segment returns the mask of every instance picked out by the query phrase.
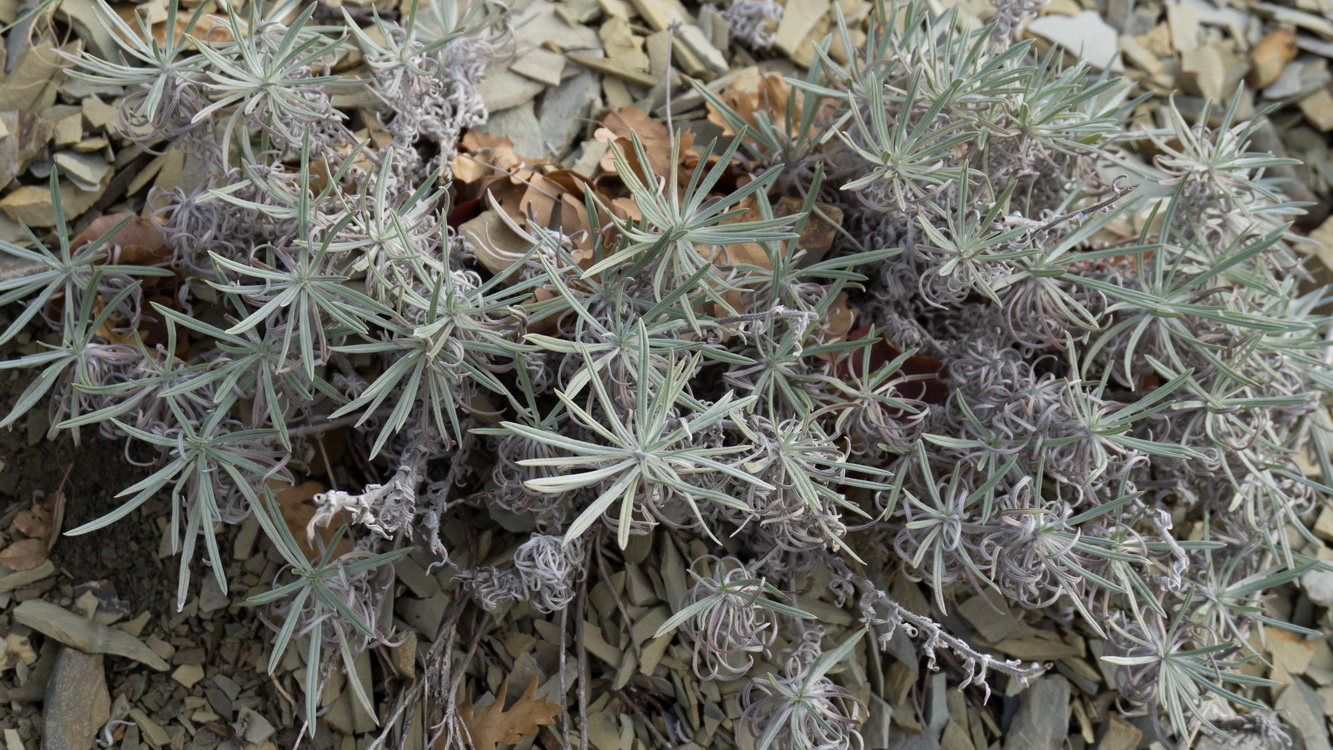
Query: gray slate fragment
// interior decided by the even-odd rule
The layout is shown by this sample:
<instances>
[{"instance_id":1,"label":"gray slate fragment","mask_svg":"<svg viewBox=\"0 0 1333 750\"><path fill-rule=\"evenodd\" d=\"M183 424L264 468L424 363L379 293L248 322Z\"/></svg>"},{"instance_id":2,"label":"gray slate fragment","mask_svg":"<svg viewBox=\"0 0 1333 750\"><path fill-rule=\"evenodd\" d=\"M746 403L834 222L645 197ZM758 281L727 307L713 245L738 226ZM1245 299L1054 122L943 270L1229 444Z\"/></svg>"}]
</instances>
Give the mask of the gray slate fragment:
<instances>
[{"instance_id":1,"label":"gray slate fragment","mask_svg":"<svg viewBox=\"0 0 1333 750\"><path fill-rule=\"evenodd\" d=\"M55 666L46 688L42 745L43 750L67 750L93 747L97 733L110 717L111 701L106 682L102 654L86 654L76 648L62 647L57 657Z\"/></svg>"},{"instance_id":2,"label":"gray slate fragment","mask_svg":"<svg viewBox=\"0 0 1333 750\"><path fill-rule=\"evenodd\" d=\"M890 735L892 707L881 697L871 691L868 709L868 716L860 731L865 747L869 750L887 750L890 746Z\"/></svg>"},{"instance_id":3,"label":"gray slate fragment","mask_svg":"<svg viewBox=\"0 0 1333 750\"><path fill-rule=\"evenodd\" d=\"M540 122L536 116L533 104L531 100L517 106L497 112L492 112L487 123L476 127L477 131L510 138L514 144L514 151L519 155L532 158L544 158L548 152Z\"/></svg>"},{"instance_id":4,"label":"gray slate fragment","mask_svg":"<svg viewBox=\"0 0 1333 750\"><path fill-rule=\"evenodd\" d=\"M274 726L263 715L250 708L242 708L239 713L239 720L245 727L243 736L246 742L258 745L269 739L275 732Z\"/></svg>"},{"instance_id":5,"label":"gray slate fragment","mask_svg":"<svg viewBox=\"0 0 1333 750\"><path fill-rule=\"evenodd\" d=\"M540 110L539 125L541 131L557 153L564 156L587 125L587 118L591 117L600 97L599 76L589 69L579 67L579 72L545 94Z\"/></svg>"},{"instance_id":6,"label":"gray slate fragment","mask_svg":"<svg viewBox=\"0 0 1333 750\"><path fill-rule=\"evenodd\" d=\"M12 571L0 565L0 593L8 592L46 578L55 572L55 565L48 559L37 567L27 571ZM0 256L0 283L48 268L43 264L31 264L27 261L9 256Z\"/></svg>"},{"instance_id":7,"label":"gray slate fragment","mask_svg":"<svg viewBox=\"0 0 1333 750\"><path fill-rule=\"evenodd\" d=\"M477 86L477 91L485 103L493 118L496 113L519 105L530 100L539 94L546 88L544 84L513 72L509 70L507 64L497 63L489 67L481 84Z\"/></svg>"},{"instance_id":8,"label":"gray slate fragment","mask_svg":"<svg viewBox=\"0 0 1333 750\"><path fill-rule=\"evenodd\" d=\"M1010 610L1006 601L1001 596L991 596L977 595L961 604L958 610L961 614L976 630L979 635L990 643L996 643L1020 631L1020 624ZM999 607L998 613L994 607Z\"/></svg>"},{"instance_id":9,"label":"gray slate fragment","mask_svg":"<svg viewBox=\"0 0 1333 750\"><path fill-rule=\"evenodd\" d=\"M229 597L221 590L213 576L204 577L199 600L199 609L201 613L207 614L227 607L230 603Z\"/></svg>"},{"instance_id":10,"label":"gray slate fragment","mask_svg":"<svg viewBox=\"0 0 1333 750\"><path fill-rule=\"evenodd\" d=\"M1333 571L1311 570L1302 575L1300 581L1303 589L1311 601L1318 606L1327 607L1333 606Z\"/></svg>"},{"instance_id":11,"label":"gray slate fragment","mask_svg":"<svg viewBox=\"0 0 1333 750\"><path fill-rule=\"evenodd\" d=\"M1277 701L1275 707L1279 714L1303 739L1305 750L1330 750L1329 734L1325 717L1323 702L1319 695L1299 677L1294 677L1291 685L1285 689Z\"/></svg>"},{"instance_id":12,"label":"gray slate fragment","mask_svg":"<svg viewBox=\"0 0 1333 750\"><path fill-rule=\"evenodd\" d=\"M16 621L66 645L88 653L113 655L135 660L159 671L166 671L170 666L140 640L123 632L80 617L58 606L39 599L30 599L20 604L12 613Z\"/></svg>"},{"instance_id":13,"label":"gray slate fragment","mask_svg":"<svg viewBox=\"0 0 1333 750\"><path fill-rule=\"evenodd\" d=\"M1005 738L1004 750L1060 750L1068 734L1070 716L1070 684L1064 676L1048 674L1035 680L1021 698L1022 703Z\"/></svg>"},{"instance_id":14,"label":"gray slate fragment","mask_svg":"<svg viewBox=\"0 0 1333 750\"><path fill-rule=\"evenodd\" d=\"M901 742L894 745L894 750L939 750L941 735L949 719L947 704L947 682L945 673L938 672L930 676L927 691L926 704L925 731L917 735L907 734Z\"/></svg>"}]
</instances>

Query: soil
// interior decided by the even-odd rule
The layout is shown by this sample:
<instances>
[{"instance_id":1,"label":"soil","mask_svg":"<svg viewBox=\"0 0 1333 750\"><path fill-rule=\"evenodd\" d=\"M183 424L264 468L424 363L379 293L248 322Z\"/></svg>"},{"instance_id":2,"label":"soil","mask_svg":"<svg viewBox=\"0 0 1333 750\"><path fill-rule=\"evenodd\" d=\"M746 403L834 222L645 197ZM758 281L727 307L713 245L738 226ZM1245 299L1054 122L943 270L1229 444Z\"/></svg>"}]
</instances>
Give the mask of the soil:
<instances>
[{"instance_id":1,"label":"soil","mask_svg":"<svg viewBox=\"0 0 1333 750\"><path fill-rule=\"evenodd\" d=\"M227 569L233 590L229 600L207 597L205 570L193 570L190 599L183 611L177 612L175 596L179 559L161 544L169 519L168 502L155 498L121 521L79 537L60 536L49 554L55 573L0 597L0 735L11 729L26 750L43 747L43 724L66 719L48 705L47 683L61 647L58 642L13 621L12 608L24 600L39 598L77 612L83 592L94 591L101 616L142 639L172 665L169 672L158 672L131 660L108 656L103 660L106 689L114 701L108 726L115 748L268 748L296 746L295 730L257 732L265 740L250 744L244 737L249 725L267 721L274 727L290 726L290 707L284 713L276 684L255 668L267 650L266 629L251 609L235 605L257 578L238 562ZM31 507L35 497L65 495L62 529L71 529L109 513L123 501L115 496L151 471L128 462L121 442L100 437L95 429L84 429L78 446L68 432L46 441L47 415L39 413L20 418L14 429L0 431L0 548L22 537L13 526L18 513ZM34 373L20 369L0 371L0 414L8 414ZM231 550L238 528L221 528L219 543ZM22 356L12 345L0 348L0 361ZM5 637L13 635L24 648L6 654ZM332 746L333 738L325 730L315 745ZM202 668L203 680L189 678L196 667Z\"/></svg>"}]
</instances>

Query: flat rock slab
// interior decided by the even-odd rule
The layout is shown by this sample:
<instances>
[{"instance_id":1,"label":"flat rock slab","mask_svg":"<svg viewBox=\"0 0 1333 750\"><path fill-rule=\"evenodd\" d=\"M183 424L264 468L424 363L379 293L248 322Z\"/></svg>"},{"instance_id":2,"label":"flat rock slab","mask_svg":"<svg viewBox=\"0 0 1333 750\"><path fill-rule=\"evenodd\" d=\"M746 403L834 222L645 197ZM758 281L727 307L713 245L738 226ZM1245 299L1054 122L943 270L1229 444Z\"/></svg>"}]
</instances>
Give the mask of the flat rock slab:
<instances>
[{"instance_id":1,"label":"flat rock slab","mask_svg":"<svg viewBox=\"0 0 1333 750\"><path fill-rule=\"evenodd\" d=\"M1281 716L1300 736L1304 743L1305 750L1330 750L1330 742L1325 719L1323 702L1317 692L1306 684L1303 679L1296 677L1277 700L1275 707Z\"/></svg>"},{"instance_id":2,"label":"flat rock slab","mask_svg":"<svg viewBox=\"0 0 1333 750\"><path fill-rule=\"evenodd\" d=\"M42 750L74 750L93 747L98 732L110 717L111 700L106 682L102 654L89 654L75 648L63 647L58 654L53 672L46 688Z\"/></svg>"},{"instance_id":3,"label":"flat rock slab","mask_svg":"<svg viewBox=\"0 0 1333 750\"><path fill-rule=\"evenodd\" d=\"M109 654L135 660L159 671L167 671L170 666L140 640L118 630L87 620L56 605L37 599L30 599L20 604L12 613L16 621L66 645L90 654Z\"/></svg>"},{"instance_id":4,"label":"flat rock slab","mask_svg":"<svg viewBox=\"0 0 1333 750\"><path fill-rule=\"evenodd\" d=\"M1021 697L1022 703L1006 736L1004 750L1060 750L1069 734L1070 710L1070 685L1067 679L1058 675L1047 675L1037 679Z\"/></svg>"}]
</instances>

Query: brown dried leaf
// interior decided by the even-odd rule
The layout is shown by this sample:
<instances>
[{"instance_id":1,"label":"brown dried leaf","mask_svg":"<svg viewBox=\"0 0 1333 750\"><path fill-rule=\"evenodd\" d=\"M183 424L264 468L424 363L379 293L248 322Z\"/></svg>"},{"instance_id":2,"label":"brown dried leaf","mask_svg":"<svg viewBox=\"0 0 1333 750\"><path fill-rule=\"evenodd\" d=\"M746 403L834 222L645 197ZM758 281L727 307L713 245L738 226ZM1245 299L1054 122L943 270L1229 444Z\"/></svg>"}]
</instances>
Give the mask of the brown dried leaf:
<instances>
[{"instance_id":1,"label":"brown dried leaf","mask_svg":"<svg viewBox=\"0 0 1333 750\"><path fill-rule=\"evenodd\" d=\"M703 245L696 245L696 249L700 256L718 266L752 265L767 270L772 268L770 260L762 245L758 243L743 243L723 247ZM748 196L736 207L744 207L744 212L724 220L722 224L729 224L761 220L763 217L753 196Z\"/></svg>"},{"instance_id":2,"label":"brown dried leaf","mask_svg":"<svg viewBox=\"0 0 1333 750\"><path fill-rule=\"evenodd\" d=\"M803 229L797 244L798 248L807 252L802 263L815 263L820 261L831 247L843 220L843 210L834 205L820 202L816 204ZM803 204L801 200L791 197L782 197L774 206L774 216L796 215Z\"/></svg>"},{"instance_id":3,"label":"brown dried leaf","mask_svg":"<svg viewBox=\"0 0 1333 750\"><path fill-rule=\"evenodd\" d=\"M26 536L35 538L44 539L50 535L53 528L52 519L48 512L35 508L31 510L24 510L16 514L14 521L15 527Z\"/></svg>"},{"instance_id":4,"label":"brown dried leaf","mask_svg":"<svg viewBox=\"0 0 1333 750\"><path fill-rule=\"evenodd\" d=\"M643 167L639 164L630 133L636 134L648 160L648 166L656 177L667 177L672 175L672 139L667 127L642 111L632 107L611 110L602 123L603 127L594 132L594 137L599 141L609 143L621 150L630 166L641 179L648 180ZM680 155L683 159L693 146L693 131L680 131ZM600 166L607 173L614 173L614 153L609 150L601 159ZM688 172L681 170L676 173L679 180L688 181Z\"/></svg>"},{"instance_id":5,"label":"brown dried leaf","mask_svg":"<svg viewBox=\"0 0 1333 750\"><path fill-rule=\"evenodd\" d=\"M352 146L344 144L334 148L331 154L327 154L322 158L314 159L310 167L311 178L309 188L314 195L323 192L332 176L339 170L352 150ZM344 177L341 186L344 193L353 192L356 175L370 173L376 167L368 149L363 148L357 154Z\"/></svg>"},{"instance_id":6,"label":"brown dried leaf","mask_svg":"<svg viewBox=\"0 0 1333 750\"><path fill-rule=\"evenodd\" d=\"M535 676L521 697L506 711L503 706L508 684L507 675L497 692L498 696L494 703L479 710L475 709L470 698L459 708L459 714L471 737L473 747L477 750L496 750L498 744L515 744L521 742L524 738L537 732L540 727L554 724L556 716L564 710L560 704L534 697L537 687L537 680Z\"/></svg>"},{"instance_id":7,"label":"brown dried leaf","mask_svg":"<svg viewBox=\"0 0 1333 750\"><path fill-rule=\"evenodd\" d=\"M548 164L546 160L529 158L516 154L512 140L506 137L472 131L462 137L460 150L452 165L454 180L464 184L470 184L506 175L511 175L525 168L531 168Z\"/></svg>"},{"instance_id":8,"label":"brown dried leaf","mask_svg":"<svg viewBox=\"0 0 1333 750\"><path fill-rule=\"evenodd\" d=\"M210 44L225 44L235 41L227 19L217 15L203 14L192 27L189 23L193 14L182 9L177 15L175 24L177 36L186 33L202 42ZM167 25L166 21L159 21L151 25L152 36L161 45L166 45ZM238 19L239 27L245 32L245 22Z\"/></svg>"},{"instance_id":9,"label":"brown dried leaf","mask_svg":"<svg viewBox=\"0 0 1333 750\"><path fill-rule=\"evenodd\" d=\"M1274 82L1288 63L1295 59L1298 53L1297 39L1294 31L1288 28L1279 28L1264 36L1251 50L1250 59L1253 67L1250 73L1249 82L1256 88L1264 88Z\"/></svg>"},{"instance_id":10,"label":"brown dried leaf","mask_svg":"<svg viewBox=\"0 0 1333 750\"><path fill-rule=\"evenodd\" d=\"M575 247L581 250L591 251L593 246L592 239L592 229L585 204L569 193L561 196L560 212L561 230L565 235L573 237Z\"/></svg>"},{"instance_id":11,"label":"brown dried leaf","mask_svg":"<svg viewBox=\"0 0 1333 750\"><path fill-rule=\"evenodd\" d=\"M171 258L165 240L159 228L149 220L138 216L134 216L102 245L106 248L121 248L120 253L109 253L116 264L161 265ZM76 250L94 242L131 214L116 213L101 216L93 221L73 240L72 249Z\"/></svg>"},{"instance_id":12,"label":"brown dried leaf","mask_svg":"<svg viewBox=\"0 0 1333 750\"><path fill-rule=\"evenodd\" d=\"M23 539L13 543L0 552L0 564L16 572L32 570L46 561L48 554L46 543L40 539Z\"/></svg>"},{"instance_id":13,"label":"brown dried leaf","mask_svg":"<svg viewBox=\"0 0 1333 750\"><path fill-rule=\"evenodd\" d=\"M316 481L308 481L299 485L287 486L275 481L269 484L275 491L275 498L279 505L284 521L304 554L310 559L317 559L321 553L311 544L306 535L307 526L314 515L316 508L312 500L315 495L326 490L324 485ZM325 545L330 542L339 524L330 524L326 527L318 528L318 532ZM338 558L352 551L352 543L345 537L340 540L333 557Z\"/></svg>"},{"instance_id":14,"label":"brown dried leaf","mask_svg":"<svg viewBox=\"0 0 1333 750\"><path fill-rule=\"evenodd\" d=\"M759 124L753 113L764 108L772 114L785 112L786 101L790 93L790 87L776 74L765 75L759 67L750 67L744 71L720 93L720 97L750 126ZM721 128L724 136L734 136L736 132L718 110L710 104L706 104L708 120Z\"/></svg>"}]
</instances>

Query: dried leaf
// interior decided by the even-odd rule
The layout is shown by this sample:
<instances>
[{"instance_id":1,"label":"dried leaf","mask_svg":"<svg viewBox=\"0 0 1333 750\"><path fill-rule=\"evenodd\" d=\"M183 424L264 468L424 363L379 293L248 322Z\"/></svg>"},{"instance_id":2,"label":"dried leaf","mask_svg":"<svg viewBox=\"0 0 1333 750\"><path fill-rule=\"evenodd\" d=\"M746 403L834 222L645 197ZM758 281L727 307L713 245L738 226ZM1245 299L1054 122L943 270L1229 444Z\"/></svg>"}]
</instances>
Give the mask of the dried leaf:
<instances>
[{"instance_id":1,"label":"dried leaf","mask_svg":"<svg viewBox=\"0 0 1333 750\"><path fill-rule=\"evenodd\" d=\"M473 747L477 750L496 750L498 744L515 744L538 731L539 727L553 725L556 716L564 710L562 705L542 699L535 699L538 680L534 677L526 690L507 711L503 705L508 685L507 675L499 688L496 702L479 710L474 708L470 697L459 709L459 714L471 737Z\"/></svg>"},{"instance_id":2,"label":"dried leaf","mask_svg":"<svg viewBox=\"0 0 1333 750\"><path fill-rule=\"evenodd\" d=\"M666 177L672 174L672 138L666 127L646 113L633 107L627 107L611 111L602 122L603 126L593 134L598 141L615 144L621 151L631 167L641 179L648 179L638 159L632 144L631 133L636 135L646 154L651 170L656 177ZM680 156L684 158L693 145L693 132L687 130L680 132ZM614 154L609 150L602 158L600 167L608 173L614 173ZM682 170L677 173L677 179L688 180L688 172Z\"/></svg>"},{"instance_id":3,"label":"dried leaf","mask_svg":"<svg viewBox=\"0 0 1333 750\"><path fill-rule=\"evenodd\" d=\"M319 194L325 189L331 176L340 169L353 148L351 145L344 144L325 152L324 158L315 158L310 166L311 179L309 188L313 194ZM340 186L346 194L354 191L357 176L367 174L376 167L368 150L363 148L358 153L344 176Z\"/></svg>"},{"instance_id":4,"label":"dried leaf","mask_svg":"<svg viewBox=\"0 0 1333 750\"><path fill-rule=\"evenodd\" d=\"M815 204L815 209L807 220L797 244L799 249L806 251L802 264L818 263L831 248L843 219L843 210L831 204L819 202ZM798 214L804 202L796 197L783 196L773 206L774 216L785 216Z\"/></svg>"},{"instance_id":5,"label":"dried leaf","mask_svg":"<svg viewBox=\"0 0 1333 750\"><path fill-rule=\"evenodd\" d=\"M315 495L326 490L324 485L316 481L308 481L302 484L293 486L285 486L277 482L271 482L270 486L275 490L275 499L279 505L284 521L304 554L310 559L317 559L320 553L308 540L306 534L307 526L314 515L316 508L312 500ZM319 527L317 532L326 545L331 540L339 524L332 523L325 527ZM352 543L345 537L339 542L334 554L335 559L352 551Z\"/></svg>"},{"instance_id":6,"label":"dried leaf","mask_svg":"<svg viewBox=\"0 0 1333 750\"><path fill-rule=\"evenodd\" d=\"M149 220L135 216L103 244L104 248L119 248L117 252L110 253L113 263L152 266L164 266L171 258L165 239L158 227ZM94 242L131 214L116 213L102 216L94 220L73 241L72 248L76 250Z\"/></svg>"},{"instance_id":7,"label":"dried leaf","mask_svg":"<svg viewBox=\"0 0 1333 750\"><path fill-rule=\"evenodd\" d=\"M759 67L753 66L742 71L736 79L720 92L719 96L746 122L753 127L759 125L754 113L761 109L767 110L779 123L785 115L786 100L790 95L790 86L777 74L765 74ZM718 109L706 102L708 120L721 128L724 136L730 137L735 135L735 131Z\"/></svg>"},{"instance_id":8,"label":"dried leaf","mask_svg":"<svg viewBox=\"0 0 1333 750\"><path fill-rule=\"evenodd\" d=\"M175 26L177 36L184 32L205 43L216 45L232 42L234 38L226 18L212 14L203 14L192 27L189 23L193 14L182 11L177 14ZM167 26L166 21L159 21L151 25L151 32L154 39L160 44L166 44ZM238 19L239 26L244 32L246 25L246 21Z\"/></svg>"},{"instance_id":9,"label":"dried leaf","mask_svg":"<svg viewBox=\"0 0 1333 750\"><path fill-rule=\"evenodd\" d=\"M1267 34L1250 50L1250 59L1253 67L1250 73L1249 82L1256 88L1264 88L1276 81L1285 66L1297 56L1298 50L1296 34L1293 30L1286 28L1279 28Z\"/></svg>"},{"instance_id":10,"label":"dried leaf","mask_svg":"<svg viewBox=\"0 0 1333 750\"><path fill-rule=\"evenodd\" d=\"M15 516L14 523L16 528L25 535L29 537L44 539L50 535L53 528L52 520L50 514L40 509L22 510Z\"/></svg>"},{"instance_id":11,"label":"dried leaf","mask_svg":"<svg viewBox=\"0 0 1333 750\"><path fill-rule=\"evenodd\" d=\"M452 165L454 180L467 185L512 174L522 169L546 165L548 161L521 156L514 151L514 142L509 138L470 130L461 140L460 150Z\"/></svg>"},{"instance_id":12,"label":"dried leaf","mask_svg":"<svg viewBox=\"0 0 1333 750\"><path fill-rule=\"evenodd\" d=\"M708 245L696 245L696 250L701 257L720 267L727 267L741 265L749 265L768 270L772 268L770 260L762 245L758 243L743 243L726 246ZM762 220L763 216L753 195L748 196L735 207L745 209L744 212L724 220L720 224L730 224Z\"/></svg>"},{"instance_id":13,"label":"dried leaf","mask_svg":"<svg viewBox=\"0 0 1333 750\"><path fill-rule=\"evenodd\" d=\"M46 543L40 539L23 539L13 543L0 552L0 564L16 572L32 570L46 561L48 554Z\"/></svg>"},{"instance_id":14,"label":"dried leaf","mask_svg":"<svg viewBox=\"0 0 1333 750\"><path fill-rule=\"evenodd\" d=\"M909 376L896 389L897 395L903 398L917 400L932 404L943 403L948 395L948 389L943 380L949 374L943 362L935 357L920 355L908 356L899 372L899 376ZM840 379L851 380L862 373L864 358L868 356L868 372L874 373L886 363L902 354L901 350L889 342L886 335L867 349L857 349L836 366L835 371ZM870 332L870 325L864 325L850 332L846 337L852 340L861 339Z\"/></svg>"},{"instance_id":15,"label":"dried leaf","mask_svg":"<svg viewBox=\"0 0 1333 750\"><path fill-rule=\"evenodd\" d=\"M848 294L844 291L837 296L828 308L828 320L821 326L825 333L823 341L828 344L840 343L847 340L849 333L857 318L858 311L849 305ZM837 355L832 352L824 352L815 356L830 363L835 361Z\"/></svg>"}]
</instances>

